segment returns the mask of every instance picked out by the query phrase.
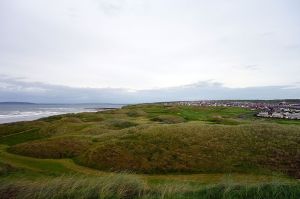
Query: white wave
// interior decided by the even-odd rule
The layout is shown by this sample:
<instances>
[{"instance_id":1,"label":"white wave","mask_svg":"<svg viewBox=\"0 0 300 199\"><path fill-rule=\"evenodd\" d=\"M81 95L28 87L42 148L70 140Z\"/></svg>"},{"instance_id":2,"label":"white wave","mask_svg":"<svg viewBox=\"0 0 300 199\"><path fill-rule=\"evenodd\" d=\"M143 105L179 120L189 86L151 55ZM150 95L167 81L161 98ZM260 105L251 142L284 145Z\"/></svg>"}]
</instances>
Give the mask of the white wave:
<instances>
[{"instance_id":1,"label":"white wave","mask_svg":"<svg viewBox=\"0 0 300 199\"><path fill-rule=\"evenodd\" d=\"M5 123L21 121L28 121L35 120L40 118L45 117L56 115L71 113L90 112L95 112L100 110L97 108L92 108L92 104L90 107L60 107L62 106L54 107L48 107L46 104L46 107L32 107L28 108L28 106L24 107L11 107L11 105L8 109L7 107L2 107L0 110L0 123Z\"/></svg>"}]
</instances>

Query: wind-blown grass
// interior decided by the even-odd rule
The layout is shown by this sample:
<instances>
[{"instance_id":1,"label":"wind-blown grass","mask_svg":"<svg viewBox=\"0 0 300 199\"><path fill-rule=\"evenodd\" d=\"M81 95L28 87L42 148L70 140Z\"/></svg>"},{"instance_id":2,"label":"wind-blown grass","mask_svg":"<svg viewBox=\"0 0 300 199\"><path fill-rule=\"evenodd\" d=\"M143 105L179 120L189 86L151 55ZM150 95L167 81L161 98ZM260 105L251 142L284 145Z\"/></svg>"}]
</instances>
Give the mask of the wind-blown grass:
<instances>
[{"instance_id":1,"label":"wind-blown grass","mask_svg":"<svg viewBox=\"0 0 300 199\"><path fill-rule=\"evenodd\" d=\"M149 199L161 199L165 198L172 199L211 199L215 198L230 199L243 199L247 198L256 199L264 199L268 198L277 199L281 199L285 198L292 199L298 199L300 196L300 185L296 183L274 183L250 185L244 184L239 185L235 184L220 184L199 186L185 183L177 184L171 183L167 184L149 185L143 180L137 176L125 174L115 174L110 176L99 177L65 176L53 178L42 178L35 180L18 179L18 181L12 180L4 181L0 179L0 195L2 199L20 198L25 199L46 199L51 198L60 199L64 198L81 199L132 199L136 198Z\"/></svg>"},{"instance_id":2,"label":"wind-blown grass","mask_svg":"<svg viewBox=\"0 0 300 199\"><path fill-rule=\"evenodd\" d=\"M146 188L146 184L141 180L137 177L130 176L125 174L119 174L117 175L113 175L102 177L65 176L53 178L41 178L37 180L33 181L19 179L18 181L11 180L7 182L0 181L0 197L3 199L19 198L26 199L39 199L58 198L56 199L64 198L85 199L89 199L116 198L135 198L142 195L143 192Z\"/></svg>"}]
</instances>

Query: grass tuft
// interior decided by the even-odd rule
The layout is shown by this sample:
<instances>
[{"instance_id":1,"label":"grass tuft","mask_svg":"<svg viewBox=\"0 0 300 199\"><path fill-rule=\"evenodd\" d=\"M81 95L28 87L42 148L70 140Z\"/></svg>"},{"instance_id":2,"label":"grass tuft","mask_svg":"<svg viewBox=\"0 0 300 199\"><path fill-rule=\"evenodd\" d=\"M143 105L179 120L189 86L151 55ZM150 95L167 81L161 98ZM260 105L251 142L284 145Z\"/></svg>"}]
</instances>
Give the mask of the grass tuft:
<instances>
[{"instance_id":1,"label":"grass tuft","mask_svg":"<svg viewBox=\"0 0 300 199\"><path fill-rule=\"evenodd\" d=\"M157 116L151 119L153 121L155 121L167 124L172 124L181 123L185 121L185 119L179 116L173 115L161 115Z\"/></svg>"},{"instance_id":2,"label":"grass tuft","mask_svg":"<svg viewBox=\"0 0 300 199\"><path fill-rule=\"evenodd\" d=\"M5 182L0 182L0 195L2 199L20 198L25 199L42 199L55 198L59 199L66 198L71 198L78 199L76 198L95 199L116 198L120 199L135 198L141 195L146 187L145 183L137 177L130 176L125 174L117 174L104 177L92 177L70 176L65 176L53 178L42 178L35 181L22 180L22 179L16 182L15 181Z\"/></svg>"},{"instance_id":3,"label":"grass tuft","mask_svg":"<svg viewBox=\"0 0 300 199\"><path fill-rule=\"evenodd\" d=\"M114 127L118 129L121 129L131 127L139 125L135 123L127 120L121 119L110 119L112 120L108 120L107 123L109 126Z\"/></svg>"},{"instance_id":4,"label":"grass tuft","mask_svg":"<svg viewBox=\"0 0 300 199\"><path fill-rule=\"evenodd\" d=\"M73 136L74 137L69 136L65 136L63 137L53 138L49 139L34 141L21 144L13 146L9 148L9 151L15 153L32 157L43 158L71 158L79 155L88 149L89 146L91 142L87 139L83 137Z\"/></svg>"},{"instance_id":5,"label":"grass tuft","mask_svg":"<svg viewBox=\"0 0 300 199\"><path fill-rule=\"evenodd\" d=\"M147 113L145 111L137 109L138 110L129 110L127 113L128 116L133 117L138 117L147 116Z\"/></svg>"},{"instance_id":6,"label":"grass tuft","mask_svg":"<svg viewBox=\"0 0 300 199\"><path fill-rule=\"evenodd\" d=\"M267 198L278 199L299 199L300 195L300 183L273 183L250 185L245 184L239 185L229 185L223 184L196 186L187 183L179 184L174 183L154 186L149 186L141 179L135 176L126 174L115 174L104 177L65 176L53 178L42 178L35 180L20 179L17 181L12 180L6 181L0 181L0 195L2 199L20 198L25 199L46 199L50 198L61 199L65 198L80 199L133 199L137 198L146 199L210 199L216 198L229 199L263 199Z\"/></svg>"}]
</instances>

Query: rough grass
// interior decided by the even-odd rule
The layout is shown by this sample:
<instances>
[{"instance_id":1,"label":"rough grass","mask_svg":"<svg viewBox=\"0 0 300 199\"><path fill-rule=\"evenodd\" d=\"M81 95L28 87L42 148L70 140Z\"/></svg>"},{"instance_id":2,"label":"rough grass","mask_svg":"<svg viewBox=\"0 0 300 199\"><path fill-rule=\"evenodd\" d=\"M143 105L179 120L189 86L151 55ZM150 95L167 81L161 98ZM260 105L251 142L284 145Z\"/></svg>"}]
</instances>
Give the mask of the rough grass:
<instances>
[{"instance_id":1,"label":"rough grass","mask_svg":"<svg viewBox=\"0 0 300 199\"><path fill-rule=\"evenodd\" d=\"M150 120L155 121L167 124L172 124L181 123L185 121L185 119L179 116L173 115L161 115L154 117Z\"/></svg>"},{"instance_id":2,"label":"rough grass","mask_svg":"<svg viewBox=\"0 0 300 199\"><path fill-rule=\"evenodd\" d=\"M117 175L112 175L104 177L82 177L78 176L50 178L43 178L36 181L30 181L21 179L17 181L12 181L6 182L0 181L0 197L3 199L22 198L23 199L44 199L55 198L59 199L66 198L83 199L81 198L89 199L100 198L98 199L107 198L136 198L141 195L145 189L145 185L143 181L136 177L129 176L124 174Z\"/></svg>"},{"instance_id":3,"label":"rough grass","mask_svg":"<svg viewBox=\"0 0 300 199\"><path fill-rule=\"evenodd\" d=\"M90 141L84 137L80 137L72 136L74 137L67 136L69 137L62 137L54 138L43 140L34 141L16 145L10 148L9 151L15 153L32 157L43 158L71 158L79 155L85 151L87 150L91 143L91 141Z\"/></svg>"},{"instance_id":4,"label":"rough grass","mask_svg":"<svg viewBox=\"0 0 300 199\"><path fill-rule=\"evenodd\" d=\"M196 190L191 190L187 187L181 186L166 186L160 191L147 195L141 198L148 199L156 198L177 199L187 199L185 198L194 199L240 199L283 199L287 198L292 199L296 199L300 197L300 186L296 184L297 185L277 184L263 184L259 185L252 186L242 185L215 185Z\"/></svg>"},{"instance_id":5,"label":"rough grass","mask_svg":"<svg viewBox=\"0 0 300 199\"><path fill-rule=\"evenodd\" d=\"M300 144L300 131L298 127L293 127L267 124L251 125L226 126L218 125L206 125L194 123L185 124L154 126L147 128L133 128L124 133L103 139L99 138L97 143L80 156L80 163L84 165L103 170L113 170L118 171L127 170L139 172L153 173L180 172L251 172L261 169L269 169L288 173L293 176L300 176L300 152L299 148Z\"/></svg>"},{"instance_id":6,"label":"rough grass","mask_svg":"<svg viewBox=\"0 0 300 199\"><path fill-rule=\"evenodd\" d=\"M34 140L40 139L44 137L44 135L40 133L38 128L32 128L34 129L30 129L13 134L10 134L0 137L0 144L13 145L17 144Z\"/></svg>"},{"instance_id":7,"label":"rough grass","mask_svg":"<svg viewBox=\"0 0 300 199\"><path fill-rule=\"evenodd\" d=\"M58 136L70 134L78 134L85 128L90 126L90 124L89 123L81 122L76 123L72 122L68 122L64 121L66 119L62 119L54 122L52 122L44 126L40 131L40 133L46 137L53 136Z\"/></svg>"},{"instance_id":8,"label":"rough grass","mask_svg":"<svg viewBox=\"0 0 300 199\"><path fill-rule=\"evenodd\" d=\"M136 117L147 116L147 113L145 111L141 110L137 109L139 110L129 110L127 113L128 116L132 117Z\"/></svg>"},{"instance_id":9,"label":"rough grass","mask_svg":"<svg viewBox=\"0 0 300 199\"><path fill-rule=\"evenodd\" d=\"M254 117L255 112L247 109L235 107L204 107L182 106L165 106L158 104L148 104L144 105L134 105L126 107L123 109L127 108L131 110L141 110L147 113L150 118L155 117L161 115L174 115L182 117L186 120L189 121L207 121L211 118L215 116L219 116L225 118L232 118L232 119L236 118L253 119Z\"/></svg>"},{"instance_id":10,"label":"rough grass","mask_svg":"<svg viewBox=\"0 0 300 199\"><path fill-rule=\"evenodd\" d=\"M216 124L232 125L235 125L242 124L242 122L234 119L228 118L224 118L220 116L214 116L210 118L209 117L208 121Z\"/></svg>"},{"instance_id":11,"label":"rough grass","mask_svg":"<svg viewBox=\"0 0 300 199\"><path fill-rule=\"evenodd\" d=\"M41 161L37 160L33 160L28 157L26 157L22 156L17 158L8 156L9 157L5 157L5 161L9 161L13 163L16 168L21 168L22 170L26 170L26 172L30 171L29 177L37 176L39 177L42 175L53 176L57 176L71 173L75 173L73 171L69 169L63 164L62 163L51 160L45 160ZM17 175L14 176L19 179L23 175L18 176L18 172ZM11 175L15 174L15 171L10 173L13 174Z\"/></svg>"},{"instance_id":12,"label":"rough grass","mask_svg":"<svg viewBox=\"0 0 300 199\"><path fill-rule=\"evenodd\" d=\"M139 125L135 123L134 122L122 119L110 119L112 120L108 120L107 123L108 126L113 127L117 129L121 129L131 127Z\"/></svg>"},{"instance_id":13,"label":"rough grass","mask_svg":"<svg viewBox=\"0 0 300 199\"><path fill-rule=\"evenodd\" d=\"M92 177L70 176L66 176L54 178L41 178L37 180L28 180L24 179L4 181L0 181L0 195L2 199L22 198L23 199L44 199L53 198L60 199L64 198L81 199L130 199L138 198L145 199L161 199L165 198L172 199L174 198L179 199L210 199L214 198L233 199L243 199L247 198L256 199L263 199L267 198L278 199L298 199L300 196L300 185L296 183L274 183L251 185L244 184L240 185L232 184L220 184L205 186L194 185L185 183L177 184L172 183L166 184L162 184L155 186L150 186L143 180L135 176L123 174L117 174L104 177Z\"/></svg>"},{"instance_id":14,"label":"rough grass","mask_svg":"<svg viewBox=\"0 0 300 199\"><path fill-rule=\"evenodd\" d=\"M149 105L140 105L130 106L117 110L111 110L103 112L91 113L70 114L59 116L55 116L34 122L26 122L0 126L2 136L0 142L7 145L19 144L10 148L10 152L41 158L74 158L83 165L99 169L120 171L127 170L144 173L195 172L255 172L267 169L287 173L293 176L299 176L299 131L299 127L292 125L277 125L272 122L268 123L262 123L254 119L253 112L247 109L223 107L200 107ZM37 133L40 137L31 135L30 128L38 128ZM32 139L40 139L36 141L29 141ZM47 139L40 138L52 137Z\"/></svg>"},{"instance_id":15,"label":"rough grass","mask_svg":"<svg viewBox=\"0 0 300 199\"><path fill-rule=\"evenodd\" d=\"M100 122L104 120L104 118L101 114L100 112L98 113L80 113L76 115L76 119L77 118L84 122Z\"/></svg>"},{"instance_id":16,"label":"rough grass","mask_svg":"<svg viewBox=\"0 0 300 199\"><path fill-rule=\"evenodd\" d=\"M0 152L0 159L4 162L18 169L18 171L10 172L8 177L12 177L14 176L17 181L20 177L25 175L26 177L31 179L33 177L37 178L47 176L58 176L70 173L80 175L104 176L113 174L110 172L105 172L90 168L81 166L75 163L70 159L41 159L17 155L5 152L5 148L2 148ZM199 185L208 184L224 183L231 182L229 183L247 184L266 183L273 182L290 183L295 181L295 180L284 175L274 174L273 173L268 175L262 174L254 174L230 173L232 174L224 173L204 173L200 174L187 174L149 175L138 175L152 185L157 185L169 183L175 184L179 184L183 182L190 184L201 184Z\"/></svg>"},{"instance_id":17,"label":"rough grass","mask_svg":"<svg viewBox=\"0 0 300 199\"><path fill-rule=\"evenodd\" d=\"M28 131L32 129L40 129L44 127L44 126L48 124L46 122L38 121L35 121L31 122L20 122L5 124L0 124L0 137L15 134L22 132Z\"/></svg>"},{"instance_id":18,"label":"rough grass","mask_svg":"<svg viewBox=\"0 0 300 199\"><path fill-rule=\"evenodd\" d=\"M0 198L134 198L254 198L299 198L299 184L292 184L284 174L300 178L300 121L294 121L256 118L253 111L241 108L215 107L165 106L161 104L144 104L124 107L120 109L94 113L69 114L45 118L35 121L0 125L0 144L4 144L0 151ZM132 171L140 174L126 176L119 181L113 176L106 177L110 172L104 171ZM217 184L228 173L234 174L234 183ZM279 173L288 181L273 182L273 178L279 180L278 176L273 177L274 172ZM70 175L75 173L83 176L64 176L57 178L52 176ZM37 159L39 158L57 158L55 159ZM141 176L138 180L133 176ZM10 145L9 152L5 151ZM93 175L102 177L89 177Z\"/></svg>"},{"instance_id":19,"label":"rough grass","mask_svg":"<svg viewBox=\"0 0 300 199\"><path fill-rule=\"evenodd\" d=\"M2 148L0 152L0 160L4 162L2 163L8 164L16 168L17 168L31 172L29 176L28 177L44 175L52 176L56 176L64 174L75 173L78 166L74 164L71 160L61 159L57 160L51 159L39 159L25 156L17 155L5 152L5 148ZM16 176L18 180L21 176L17 173L17 174L11 173L12 175L16 175ZM70 168L74 168L75 169L70 169Z\"/></svg>"},{"instance_id":20,"label":"rough grass","mask_svg":"<svg viewBox=\"0 0 300 199\"><path fill-rule=\"evenodd\" d=\"M10 164L0 162L0 176L5 176L11 173L13 173L19 170L19 169L15 167Z\"/></svg>"}]
</instances>

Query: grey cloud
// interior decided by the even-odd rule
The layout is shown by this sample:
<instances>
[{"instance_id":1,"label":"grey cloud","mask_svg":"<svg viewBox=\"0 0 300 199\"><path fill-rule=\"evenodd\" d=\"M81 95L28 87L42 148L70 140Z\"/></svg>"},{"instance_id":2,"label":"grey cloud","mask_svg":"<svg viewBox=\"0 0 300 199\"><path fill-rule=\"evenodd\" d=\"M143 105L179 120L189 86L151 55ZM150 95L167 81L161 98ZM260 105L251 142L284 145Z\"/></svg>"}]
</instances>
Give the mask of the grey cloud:
<instances>
[{"instance_id":1,"label":"grey cloud","mask_svg":"<svg viewBox=\"0 0 300 199\"><path fill-rule=\"evenodd\" d=\"M22 101L44 103L87 103L91 102L106 103L135 103L150 102L165 101L188 100L217 99L269 99L292 98L300 98L300 88L287 86L269 86L259 87L237 88L229 88L222 85L222 84L210 81L175 87L159 89L139 90L133 92L129 90L120 88L79 88L56 85L52 85L38 82L27 82L23 80L4 77L0 77L0 101Z\"/></svg>"},{"instance_id":2,"label":"grey cloud","mask_svg":"<svg viewBox=\"0 0 300 199\"><path fill-rule=\"evenodd\" d=\"M25 101L47 103L74 103L97 102L107 102L117 103L118 99L114 97L123 97L123 93L126 92L122 89L116 89L104 88L100 89L88 88L74 88L66 86L54 85L47 84L39 82L27 82L22 80L9 78L0 78L0 84L7 85L4 87L0 87L0 101Z\"/></svg>"},{"instance_id":3,"label":"grey cloud","mask_svg":"<svg viewBox=\"0 0 300 199\"><path fill-rule=\"evenodd\" d=\"M279 84L291 84L295 81L299 81L299 47L299 22L298 1L275 1L269 0L263 1L255 0L246 2L242 0L232 1L167 0L163 1L155 0L150 1L122 0L89 0L85 1L75 0L52 1L18 0L2 0L0 4L0 71L11 76L24 76L30 80L48 83L55 83L72 87L88 86L93 87L127 87L133 89L141 89L182 85L199 80L212 79L230 86L261 86ZM255 68L252 64L258 64L259 70Z\"/></svg>"}]
</instances>

